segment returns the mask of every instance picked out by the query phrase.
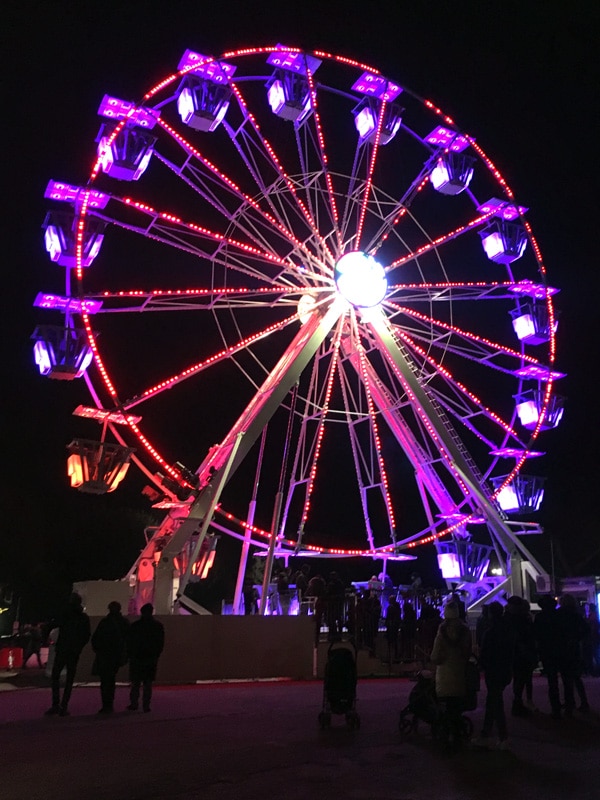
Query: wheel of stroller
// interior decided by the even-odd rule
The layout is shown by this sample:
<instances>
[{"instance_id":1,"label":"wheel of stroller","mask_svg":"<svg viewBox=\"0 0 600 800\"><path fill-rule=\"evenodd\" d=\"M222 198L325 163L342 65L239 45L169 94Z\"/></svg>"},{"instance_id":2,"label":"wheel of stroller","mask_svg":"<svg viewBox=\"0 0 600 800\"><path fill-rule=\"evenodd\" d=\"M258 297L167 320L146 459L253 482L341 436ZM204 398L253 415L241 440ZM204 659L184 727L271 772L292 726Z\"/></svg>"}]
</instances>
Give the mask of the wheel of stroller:
<instances>
[{"instance_id":1,"label":"wheel of stroller","mask_svg":"<svg viewBox=\"0 0 600 800\"><path fill-rule=\"evenodd\" d=\"M415 730L416 726L415 721L411 713L408 709L404 709L404 710L400 712L399 723L398 722L399 732L403 735L409 735Z\"/></svg>"},{"instance_id":2,"label":"wheel of stroller","mask_svg":"<svg viewBox=\"0 0 600 800\"><path fill-rule=\"evenodd\" d=\"M472 720L468 716L464 715L461 718L461 736L465 741L469 741L472 737L474 728Z\"/></svg>"},{"instance_id":3,"label":"wheel of stroller","mask_svg":"<svg viewBox=\"0 0 600 800\"><path fill-rule=\"evenodd\" d=\"M351 730L360 728L360 719L359 715L355 712L350 712L346 714L346 721L347 727Z\"/></svg>"},{"instance_id":4,"label":"wheel of stroller","mask_svg":"<svg viewBox=\"0 0 600 800\"><path fill-rule=\"evenodd\" d=\"M318 718L319 725L321 730L325 730L325 729L330 727L331 723L331 715L325 712L320 712Z\"/></svg>"}]
</instances>

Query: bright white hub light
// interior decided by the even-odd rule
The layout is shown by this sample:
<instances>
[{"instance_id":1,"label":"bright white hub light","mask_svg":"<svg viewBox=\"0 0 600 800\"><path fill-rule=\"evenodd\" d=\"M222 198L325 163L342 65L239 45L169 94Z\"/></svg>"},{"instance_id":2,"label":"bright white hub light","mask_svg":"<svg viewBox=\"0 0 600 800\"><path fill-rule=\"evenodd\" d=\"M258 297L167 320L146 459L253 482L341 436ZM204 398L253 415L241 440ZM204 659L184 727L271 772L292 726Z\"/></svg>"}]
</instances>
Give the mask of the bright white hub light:
<instances>
[{"instance_id":1,"label":"bright white hub light","mask_svg":"<svg viewBox=\"0 0 600 800\"><path fill-rule=\"evenodd\" d=\"M372 256L360 251L353 251L346 254L339 259L335 267L334 276L338 292L352 305L362 308L370 308L376 306L384 299L387 289L387 281L384 269Z\"/></svg>"}]
</instances>

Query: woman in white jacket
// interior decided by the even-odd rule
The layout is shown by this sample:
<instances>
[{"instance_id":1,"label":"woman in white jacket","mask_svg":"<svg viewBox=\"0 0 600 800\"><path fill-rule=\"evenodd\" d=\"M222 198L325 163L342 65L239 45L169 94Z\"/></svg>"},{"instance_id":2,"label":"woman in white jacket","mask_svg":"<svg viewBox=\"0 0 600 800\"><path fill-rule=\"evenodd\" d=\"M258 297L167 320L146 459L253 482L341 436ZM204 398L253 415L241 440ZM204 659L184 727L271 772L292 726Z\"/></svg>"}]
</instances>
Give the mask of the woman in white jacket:
<instances>
[{"instance_id":1,"label":"woman in white jacket","mask_svg":"<svg viewBox=\"0 0 600 800\"><path fill-rule=\"evenodd\" d=\"M467 662L471 654L472 646L471 633L467 625L460 619L458 606L455 602L451 601L444 606L444 620L439 626L432 650L431 659L436 668L435 675L436 694L438 699L445 704L446 710L451 727L456 731L460 731L460 717L462 713L466 694L466 686L465 675Z\"/></svg>"}]
</instances>

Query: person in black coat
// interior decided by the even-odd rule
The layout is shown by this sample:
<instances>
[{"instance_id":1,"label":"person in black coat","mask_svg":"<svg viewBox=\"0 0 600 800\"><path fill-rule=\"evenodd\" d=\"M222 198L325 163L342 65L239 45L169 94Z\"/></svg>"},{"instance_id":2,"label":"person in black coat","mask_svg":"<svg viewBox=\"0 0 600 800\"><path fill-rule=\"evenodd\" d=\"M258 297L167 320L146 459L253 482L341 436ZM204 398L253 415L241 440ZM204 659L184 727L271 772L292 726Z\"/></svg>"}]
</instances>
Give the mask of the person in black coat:
<instances>
[{"instance_id":1,"label":"person in black coat","mask_svg":"<svg viewBox=\"0 0 600 800\"><path fill-rule=\"evenodd\" d=\"M120 667L127 663L127 643L129 627L129 622L122 616L120 603L116 601L111 601L108 606L109 613L99 623L91 638L91 642L95 655L93 673L100 677L101 708L98 713L108 714L113 712L116 676Z\"/></svg>"},{"instance_id":2,"label":"person in black coat","mask_svg":"<svg viewBox=\"0 0 600 800\"><path fill-rule=\"evenodd\" d=\"M164 627L153 615L154 610L152 604L148 603L140 608L141 618L131 625L129 630L128 647L131 685L129 710L134 711L138 709L140 688L142 687L142 703L144 712L149 712L152 695L152 686L155 678L158 661L164 647Z\"/></svg>"},{"instance_id":3,"label":"person in black coat","mask_svg":"<svg viewBox=\"0 0 600 800\"><path fill-rule=\"evenodd\" d=\"M524 599L518 596L510 596L507 601L505 612L506 619L513 631L515 638L513 669L513 694L512 715L517 716L527 716L531 714L531 709L526 706L523 699L524 692L531 677L537 662L537 655L533 622L530 616L528 605Z\"/></svg>"},{"instance_id":4,"label":"person in black coat","mask_svg":"<svg viewBox=\"0 0 600 800\"><path fill-rule=\"evenodd\" d=\"M494 725L496 725L498 736L498 745L500 749L505 749L507 740L507 728L503 695L505 689L512 681L516 636L514 630L504 615L502 605L495 600L487 605L486 627L482 634L479 658L480 667L483 669L487 693L486 697L484 721L481 736L472 743L476 746L487 747Z\"/></svg>"},{"instance_id":5,"label":"person in black coat","mask_svg":"<svg viewBox=\"0 0 600 800\"><path fill-rule=\"evenodd\" d=\"M575 597L569 594L561 596L559 607L556 612L559 643L558 658L558 669L562 679L564 690L565 715L570 717L575 706L574 690L577 689L580 696L580 709L584 711L590 710L584 686L581 680L582 662L582 643L587 633L587 624L580 612Z\"/></svg>"},{"instance_id":6,"label":"person in black coat","mask_svg":"<svg viewBox=\"0 0 600 800\"><path fill-rule=\"evenodd\" d=\"M53 715L68 716L68 707L78 662L82 650L89 640L91 631L89 616L84 612L81 596L75 592L71 594L67 608L63 615L51 626L59 630L51 676L52 705L44 714ZM62 700L60 696L60 678L63 668L67 668Z\"/></svg>"},{"instance_id":7,"label":"person in black coat","mask_svg":"<svg viewBox=\"0 0 600 800\"><path fill-rule=\"evenodd\" d=\"M539 598L538 603L541 609L536 615L534 621L534 632L538 653L548 685L548 695L551 708L551 716L558 721L561 717L561 703L559 693L559 684L558 679L559 673L560 643L559 620L557 616L555 598L548 594Z\"/></svg>"}]
</instances>

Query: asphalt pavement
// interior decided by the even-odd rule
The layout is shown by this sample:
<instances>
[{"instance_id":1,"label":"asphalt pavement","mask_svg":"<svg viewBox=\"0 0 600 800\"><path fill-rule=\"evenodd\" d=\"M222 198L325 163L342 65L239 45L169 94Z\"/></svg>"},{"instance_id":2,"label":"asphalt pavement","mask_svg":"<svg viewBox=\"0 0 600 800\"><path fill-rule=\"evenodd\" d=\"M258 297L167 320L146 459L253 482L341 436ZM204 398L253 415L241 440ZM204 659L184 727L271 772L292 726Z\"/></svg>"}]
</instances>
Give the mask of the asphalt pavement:
<instances>
[{"instance_id":1,"label":"asphalt pavement","mask_svg":"<svg viewBox=\"0 0 600 800\"><path fill-rule=\"evenodd\" d=\"M321 730L317 721L324 695L321 681L293 682L214 683L189 686L156 686L151 713L127 712L127 686L118 686L114 715L98 715L99 689L95 685L75 686L68 718L43 716L50 701L49 681L39 669L0 674L0 799L5 800L153 800L163 799L239 800L265 798L277 800L494 800L599 800L600 791L600 678L585 678L592 710L558 722L550 718L544 677L534 677L534 700L539 709L526 718L509 718L510 749L483 751L468 747L450 755L434 744L429 728L423 723L417 733L403 739L398 730L399 711L405 706L413 682L407 678L359 679L357 708L361 721L359 730L348 730L343 717L334 715L330 729ZM470 714L477 732L481 725L484 693L480 693L480 707Z\"/></svg>"}]
</instances>

